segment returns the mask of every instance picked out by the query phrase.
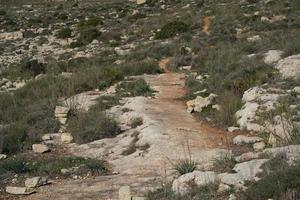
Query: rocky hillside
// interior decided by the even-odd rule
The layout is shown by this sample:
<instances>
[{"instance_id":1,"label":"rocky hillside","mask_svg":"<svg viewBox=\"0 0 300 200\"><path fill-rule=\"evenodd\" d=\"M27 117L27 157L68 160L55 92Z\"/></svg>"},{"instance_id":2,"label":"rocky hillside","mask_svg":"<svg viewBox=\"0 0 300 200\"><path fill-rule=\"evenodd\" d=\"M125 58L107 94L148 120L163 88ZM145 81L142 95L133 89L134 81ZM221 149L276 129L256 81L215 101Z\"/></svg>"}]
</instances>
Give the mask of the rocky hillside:
<instances>
[{"instance_id":1,"label":"rocky hillside","mask_svg":"<svg viewBox=\"0 0 300 200\"><path fill-rule=\"evenodd\" d=\"M132 0L73 0L63 1L28 0L0 0L0 199L57 199L184 200L235 200L295 200L300 198L300 7L300 0Z\"/></svg>"}]
</instances>

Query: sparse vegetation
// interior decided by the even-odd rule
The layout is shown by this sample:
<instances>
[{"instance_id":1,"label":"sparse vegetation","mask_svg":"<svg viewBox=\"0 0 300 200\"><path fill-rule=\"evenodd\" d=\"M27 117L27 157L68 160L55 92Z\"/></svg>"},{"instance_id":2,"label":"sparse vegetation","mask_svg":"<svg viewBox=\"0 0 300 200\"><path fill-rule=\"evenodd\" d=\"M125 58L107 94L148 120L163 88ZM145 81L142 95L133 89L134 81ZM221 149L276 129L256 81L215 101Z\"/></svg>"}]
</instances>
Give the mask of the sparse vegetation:
<instances>
[{"instance_id":1,"label":"sparse vegetation","mask_svg":"<svg viewBox=\"0 0 300 200\"><path fill-rule=\"evenodd\" d=\"M175 163L174 167L177 172L181 175L189 173L195 171L197 168L197 163L191 159L182 159L184 160L180 160Z\"/></svg>"},{"instance_id":2,"label":"sparse vegetation","mask_svg":"<svg viewBox=\"0 0 300 200\"><path fill-rule=\"evenodd\" d=\"M120 96L126 97L131 96L152 96L153 91L150 87L146 82L145 80L141 79L136 79L138 80L126 81L125 81L119 84L116 89Z\"/></svg>"},{"instance_id":3,"label":"sparse vegetation","mask_svg":"<svg viewBox=\"0 0 300 200\"><path fill-rule=\"evenodd\" d=\"M103 112L99 112L91 111L93 112L83 113L79 113L78 115L71 118L69 123L68 128L73 135L76 142L79 143L86 143L104 138L114 137L120 133L120 129L116 121L111 117L107 115Z\"/></svg>"},{"instance_id":4,"label":"sparse vegetation","mask_svg":"<svg viewBox=\"0 0 300 200\"><path fill-rule=\"evenodd\" d=\"M232 172L234 167L236 163L235 159L230 155L225 155L219 158L214 159L213 164L213 171L220 173L228 172Z\"/></svg>"}]
</instances>

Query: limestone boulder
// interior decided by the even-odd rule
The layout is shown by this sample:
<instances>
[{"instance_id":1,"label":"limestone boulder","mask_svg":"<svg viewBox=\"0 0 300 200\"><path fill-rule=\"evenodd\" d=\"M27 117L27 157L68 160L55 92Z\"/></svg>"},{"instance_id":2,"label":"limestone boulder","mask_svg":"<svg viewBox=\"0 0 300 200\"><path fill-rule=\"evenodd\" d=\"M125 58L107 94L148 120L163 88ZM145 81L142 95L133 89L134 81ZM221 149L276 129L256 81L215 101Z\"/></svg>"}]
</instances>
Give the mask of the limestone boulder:
<instances>
[{"instance_id":1,"label":"limestone boulder","mask_svg":"<svg viewBox=\"0 0 300 200\"><path fill-rule=\"evenodd\" d=\"M263 139L259 137L253 136L251 137L243 135L239 135L233 138L233 142L235 145L250 144L251 144L262 141Z\"/></svg>"},{"instance_id":2,"label":"limestone boulder","mask_svg":"<svg viewBox=\"0 0 300 200\"><path fill-rule=\"evenodd\" d=\"M49 147L47 145L41 144L33 144L32 146L32 150L36 153L44 153L50 151Z\"/></svg>"},{"instance_id":3,"label":"limestone boulder","mask_svg":"<svg viewBox=\"0 0 300 200\"><path fill-rule=\"evenodd\" d=\"M287 78L296 79L294 80L300 79L300 54L296 55L290 56L279 61L275 68L278 69L283 78Z\"/></svg>"}]
</instances>

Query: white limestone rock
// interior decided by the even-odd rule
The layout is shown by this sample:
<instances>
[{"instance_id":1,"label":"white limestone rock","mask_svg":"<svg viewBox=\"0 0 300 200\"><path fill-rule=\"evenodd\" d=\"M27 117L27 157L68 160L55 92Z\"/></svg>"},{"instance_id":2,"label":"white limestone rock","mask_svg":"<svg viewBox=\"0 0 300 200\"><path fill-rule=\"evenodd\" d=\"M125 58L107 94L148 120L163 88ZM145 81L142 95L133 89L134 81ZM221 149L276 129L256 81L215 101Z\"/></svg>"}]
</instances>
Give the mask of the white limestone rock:
<instances>
[{"instance_id":1,"label":"white limestone rock","mask_svg":"<svg viewBox=\"0 0 300 200\"><path fill-rule=\"evenodd\" d=\"M279 61L275 68L278 69L283 78L290 78L295 80L300 79L300 54L296 55L290 56Z\"/></svg>"},{"instance_id":2,"label":"white limestone rock","mask_svg":"<svg viewBox=\"0 0 300 200\"><path fill-rule=\"evenodd\" d=\"M264 59L263 57L264 63L269 64L273 64L278 62L281 58L284 52L279 50L269 50L268 52L264 54Z\"/></svg>"},{"instance_id":3,"label":"white limestone rock","mask_svg":"<svg viewBox=\"0 0 300 200\"><path fill-rule=\"evenodd\" d=\"M32 150L36 153L44 153L50 151L49 147L43 144L33 144L32 146Z\"/></svg>"}]
</instances>

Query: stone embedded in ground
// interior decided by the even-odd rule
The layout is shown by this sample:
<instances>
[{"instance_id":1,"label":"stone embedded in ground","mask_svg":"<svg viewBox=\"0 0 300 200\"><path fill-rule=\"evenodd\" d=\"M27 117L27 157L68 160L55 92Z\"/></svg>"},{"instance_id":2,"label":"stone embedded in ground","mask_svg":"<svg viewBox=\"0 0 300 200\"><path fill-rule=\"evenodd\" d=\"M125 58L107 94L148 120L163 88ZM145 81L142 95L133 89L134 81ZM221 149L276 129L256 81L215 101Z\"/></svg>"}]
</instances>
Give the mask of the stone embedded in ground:
<instances>
[{"instance_id":1,"label":"stone embedded in ground","mask_svg":"<svg viewBox=\"0 0 300 200\"><path fill-rule=\"evenodd\" d=\"M259 157L259 153L255 152L249 152L245 153L239 156L235 157L235 160L238 162L245 162L251 160L260 158Z\"/></svg>"},{"instance_id":2,"label":"stone embedded in ground","mask_svg":"<svg viewBox=\"0 0 300 200\"><path fill-rule=\"evenodd\" d=\"M240 130L240 128L238 127L229 127L226 129L230 132L234 132Z\"/></svg>"},{"instance_id":3,"label":"stone embedded in ground","mask_svg":"<svg viewBox=\"0 0 300 200\"><path fill-rule=\"evenodd\" d=\"M34 193L34 191L35 190L24 187L21 187L7 186L5 191L10 194L21 195L26 195Z\"/></svg>"},{"instance_id":4,"label":"stone embedded in ground","mask_svg":"<svg viewBox=\"0 0 300 200\"><path fill-rule=\"evenodd\" d=\"M283 59L279 61L275 68L279 70L279 72L282 76L284 78L288 79L288 78L296 80L298 79L299 81L300 77L300 54L296 55L293 55Z\"/></svg>"},{"instance_id":5,"label":"stone embedded in ground","mask_svg":"<svg viewBox=\"0 0 300 200\"><path fill-rule=\"evenodd\" d=\"M7 157L8 156L4 154L0 154L0 160L6 159Z\"/></svg>"},{"instance_id":6,"label":"stone embedded in ground","mask_svg":"<svg viewBox=\"0 0 300 200\"><path fill-rule=\"evenodd\" d=\"M71 133L62 133L61 136L61 141L62 143L66 143L67 144L72 142L73 140L73 135L72 137Z\"/></svg>"},{"instance_id":7,"label":"stone embedded in ground","mask_svg":"<svg viewBox=\"0 0 300 200\"><path fill-rule=\"evenodd\" d=\"M131 200L132 196L131 195L131 191L130 186L122 186L119 190L119 200Z\"/></svg>"},{"instance_id":8,"label":"stone embedded in ground","mask_svg":"<svg viewBox=\"0 0 300 200\"><path fill-rule=\"evenodd\" d=\"M209 171L201 172L203 171L196 171L189 173L185 174L174 180L172 185L172 189L175 193L183 195L187 193L190 189L191 183L196 185L199 186L203 186L212 183L216 182L218 178L217 174L215 172Z\"/></svg>"},{"instance_id":9,"label":"stone embedded in ground","mask_svg":"<svg viewBox=\"0 0 300 200\"><path fill-rule=\"evenodd\" d=\"M263 139L259 137L253 136L254 137L250 137L243 135L239 135L233 138L233 142L235 145L250 144L256 143L262 141Z\"/></svg>"},{"instance_id":10,"label":"stone embedded in ground","mask_svg":"<svg viewBox=\"0 0 300 200\"><path fill-rule=\"evenodd\" d=\"M31 188L40 187L38 186L46 185L47 183L47 178L45 177L35 177L31 178L27 178L25 181L25 185L27 188Z\"/></svg>"},{"instance_id":11,"label":"stone embedded in ground","mask_svg":"<svg viewBox=\"0 0 300 200\"><path fill-rule=\"evenodd\" d=\"M32 150L36 153L42 153L50 151L49 147L47 145L41 144L33 144L32 146Z\"/></svg>"},{"instance_id":12,"label":"stone embedded in ground","mask_svg":"<svg viewBox=\"0 0 300 200\"><path fill-rule=\"evenodd\" d=\"M264 149L266 145L265 144L264 142L259 142L254 144L253 145L253 149L256 151L260 151Z\"/></svg>"}]
</instances>

